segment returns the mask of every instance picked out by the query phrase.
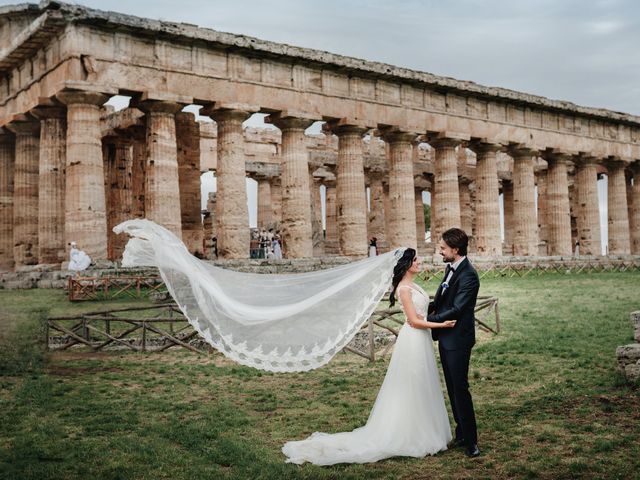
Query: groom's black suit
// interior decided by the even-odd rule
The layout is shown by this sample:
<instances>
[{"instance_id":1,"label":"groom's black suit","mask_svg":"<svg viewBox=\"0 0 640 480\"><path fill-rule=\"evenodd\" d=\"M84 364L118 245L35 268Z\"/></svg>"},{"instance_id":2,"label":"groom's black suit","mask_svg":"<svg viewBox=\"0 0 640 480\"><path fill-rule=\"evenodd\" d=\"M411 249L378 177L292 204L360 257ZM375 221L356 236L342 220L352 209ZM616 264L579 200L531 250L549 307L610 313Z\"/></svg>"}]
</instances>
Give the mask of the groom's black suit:
<instances>
[{"instance_id":1,"label":"groom's black suit","mask_svg":"<svg viewBox=\"0 0 640 480\"><path fill-rule=\"evenodd\" d=\"M449 397L456 425L456 438L462 439L469 445L477 443L477 431L472 399L469 389L468 373L471 350L475 342L475 320L474 311L480 283L477 273L466 257L454 271L446 289L443 285L447 272L429 307L428 321L441 323L447 320L458 320L453 328L432 329L433 340L439 340L439 350Z\"/></svg>"}]
</instances>

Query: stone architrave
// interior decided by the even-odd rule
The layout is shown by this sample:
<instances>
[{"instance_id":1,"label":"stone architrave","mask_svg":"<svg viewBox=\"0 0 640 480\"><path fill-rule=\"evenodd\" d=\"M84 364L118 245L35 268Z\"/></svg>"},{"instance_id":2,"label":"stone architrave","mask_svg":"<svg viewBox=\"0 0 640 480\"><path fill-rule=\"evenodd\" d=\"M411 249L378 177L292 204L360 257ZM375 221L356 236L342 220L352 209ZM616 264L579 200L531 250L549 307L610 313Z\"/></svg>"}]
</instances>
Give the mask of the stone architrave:
<instances>
[{"instance_id":1,"label":"stone architrave","mask_svg":"<svg viewBox=\"0 0 640 480\"><path fill-rule=\"evenodd\" d=\"M518 148L510 151L514 160L513 183L513 217L514 229L513 234L514 256L536 256L538 252L538 239L537 216L535 201L535 181L533 160L534 152L526 148Z\"/></svg>"},{"instance_id":2,"label":"stone architrave","mask_svg":"<svg viewBox=\"0 0 640 480\"><path fill-rule=\"evenodd\" d=\"M0 128L0 270L5 271L13 269L14 265L13 238L13 202L15 145L14 136L4 129Z\"/></svg>"},{"instance_id":3,"label":"stone architrave","mask_svg":"<svg viewBox=\"0 0 640 480\"><path fill-rule=\"evenodd\" d=\"M596 158L583 155L573 157L576 168L577 224L579 247L579 251L580 255L602 255L599 202L597 188L597 162Z\"/></svg>"},{"instance_id":4,"label":"stone architrave","mask_svg":"<svg viewBox=\"0 0 640 480\"><path fill-rule=\"evenodd\" d=\"M417 246L419 251L424 248L425 244L425 230L424 207L424 203L422 197L423 188L416 188L414 196L415 203L416 219L416 238Z\"/></svg>"},{"instance_id":5,"label":"stone architrave","mask_svg":"<svg viewBox=\"0 0 640 480\"><path fill-rule=\"evenodd\" d=\"M497 166L497 152L501 149L500 145L489 143L479 143L472 146L477 156L475 177L476 193L475 211L476 217L476 248L478 256L502 256L502 246L500 225L499 184Z\"/></svg>"},{"instance_id":6,"label":"stone architrave","mask_svg":"<svg viewBox=\"0 0 640 480\"><path fill-rule=\"evenodd\" d=\"M28 265L34 265L38 263L38 215L39 133L40 125L38 121L31 119L27 121L13 122L6 126L15 134L14 198L13 209L13 247L14 259L16 268Z\"/></svg>"},{"instance_id":7,"label":"stone architrave","mask_svg":"<svg viewBox=\"0 0 640 480\"><path fill-rule=\"evenodd\" d=\"M178 237L182 239L181 210L179 183L179 172L176 133L176 125L175 114L182 108L180 104L168 101L154 100L146 100L140 103L139 107L146 115L146 144L147 158L145 164L145 216L168 229Z\"/></svg>"},{"instance_id":8,"label":"stone architrave","mask_svg":"<svg viewBox=\"0 0 640 480\"><path fill-rule=\"evenodd\" d=\"M636 255L640 255L640 161L636 161L630 166L633 182L629 189L631 198L630 205L630 215L629 220L630 228L631 254Z\"/></svg>"},{"instance_id":9,"label":"stone architrave","mask_svg":"<svg viewBox=\"0 0 640 480\"><path fill-rule=\"evenodd\" d=\"M459 180L458 175L458 156L455 148L461 144L460 139L442 137L434 139L429 142L435 151L434 166L434 185L433 190L437 199L432 208L432 214L435 229L431 234L435 242L439 242L443 232L451 228L461 228Z\"/></svg>"},{"instance_id":10,"label":"stone architrave","mask_svg":"<svg viewBox=\"0 0 640 480\"><path fill-rule=\"evenodd\" d=\"M548 163L546 202L546 220L548 227L548 250L550 255L570 256L572 254L571 231L571 220L567 169L570 156L560 154L550 154L545 157Z\"/></svg>"},{"instance_id":11,"label":"stone architrave","mask_svg":"<svg viewBox=\"0 0 640 480\"><path fill-rule=\"evenodd\" d=\"M313 120L305 116L299 117L286 114L279 114L265 118L268 122L272 123L280 129L282 133L281 172L282 196L282 218L281 227L284 255L288 258L309 258L313 256L312 225L310 202L310 191L308 167L308 156L304 131L312 124Z\"/></svg>"},{"instance_id":12,"label":"stone architrave","mask_svg":"<svg viewBox=\"0 0 640 480\"><path fill-rule=\"evenodd\" d=\"M217 184L216 221L218 236L218 251L221 258L232 259L249 258L250 236L247 200L243 122L252 115L253 109L249 108L230 108L206 111L216 122L218 127L216 180Z\"/></svg>"},{"instance_id":13,"label":"stone architrave","mask_svg":"<svg viewBox=\"0 0 640 480\"><path fill-rule=\"evenodd\" d=\"M514 255L514 246L513 242L514 236L514 209L513 186L513 182L504 179L502 182L503 205L504 223L504 244L503 253L509 255Z\"/></svg>"},{"instance_id":14,"label":"stone architrave","mask_svg":"<svg viewBox=\"0 0 640 480\"><path fill-rule=\"evenodd\" d=\"M55 96L67 106L67 132L65 176L65 217L64 230L65 245L73 241L94 260L102 260L107 258L107 230L105 184L100 124L101 106L109 99L106 94L84 91L62 91Z\"/></svg>"},{"instance_id":15,"label":"stone architrave","mask_svg":"<svg viewBox=\"0 0 640 480\"><path fill-rule=\"evenodd\" d=\"M66 111L63 107L49 106L40 106L30 112L40 120L38 207L38 264L62 264L65 260L64 228L65 212L64 202L66 147Z\"/></svg>"},{"instance_id":16,"label":"stone architrave","mask_svg":"<svg viewBox=\"0 0 640 480\"><path fill-rule=\"evenodd\" d=\"M383 172L370 172L369 176L370 182L370 201L369 224L369 236L377 238L377 247L379 252L386 252L388 248L388 244L386 239L385 224L386 223L385 216Z\"/></svg>"},{"instance_id":17,"label":"stone architrave","mask_svg":"<svg viewBox=\"0 0 640 480\"><path fill-rule=\"evenodd\" d=\"M273 228L274 224L273 219L272 195L271 188L271 182L269 177L259 176L257 179L257 222L258 228L264 228L268 229Z\"/></svg>"},{"instance_id":18,"label":"stone architrave","mask_svg":"<svg viewBox=\"0 0 640 480\"><path fill-rule=\"evenodd\" d=\"M333 132L338 138L338 153L336 179L337 183L337 211L338 233L341 253L346 256L363 257L367 255L368 246L367 229L367 204L364 171L363 146L362 136L367 132L367 128L351 125L331 126Z\"/></svg>"},{"instance_id":19,"label":"stone architrave","mask_svg":"<svg viewBox=\"0 0 640 480\"><path fill-rule=\"evenodd\" d=\"M618 254L623 255L630 254L630 237L625 172L625 162L612 160L607 162L608 176L608 240L609 246L608 250L609 254Z\"/></svg>"},{"instance_id":20,"label":"stone architrave","mask_svg":"<svg viewBox=\"0 0 640 480\"><path fill-rule=\"evenodd\" d=\"M413 144L416 134L402 131L393 131L384 134L383 138L389 145L389 212L387 220L387 239L391 249L406 247L416 248L415 193L412 154Z\"/></svg>"},{"instance_id":21,"label":"stone architrave","mask_svg":"<svg viewBox=\"0 0 640 480\"><path fill-rule=\"evenodd\" d=\"M176 134L181 216L182 240L192 254L203 256L203 227L201 217L201 191L200 168L200 127L193 114L188 112L179 112L175 114L176 126Z\"/></svg>"},{"instance_id":22,"label":"stone architrave","mask_svg":"<svg viewBox=\"0 0 640 480\"><path fill-rule=\"evenodd\" d=\"M120 260L129 237L125 235L118 235L113 232L113 227L124 221L133 218L132 211L133 200L132 181L133 150L130 141L125 138L116 137L107 142L105 158L107 186L107 223L108 245L108 260Z\"/></svg>"}]
</instances>

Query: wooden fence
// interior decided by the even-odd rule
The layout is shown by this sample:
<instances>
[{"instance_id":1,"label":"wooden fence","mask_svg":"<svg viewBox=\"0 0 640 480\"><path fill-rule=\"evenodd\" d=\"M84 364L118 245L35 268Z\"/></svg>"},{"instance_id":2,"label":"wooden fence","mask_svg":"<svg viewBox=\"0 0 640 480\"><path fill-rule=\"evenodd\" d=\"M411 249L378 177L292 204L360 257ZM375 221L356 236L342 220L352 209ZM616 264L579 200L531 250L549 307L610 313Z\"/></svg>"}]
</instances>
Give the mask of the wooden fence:
<instances>
[{"instance_id":1,"label":"wooden fence","mask_svg":"<svg viewBox=\"0 0 640 480\"><path fill-rule=\"evenodd\" d=\"M69 300L73 301L84 300L99 300L112 299L124 297L138 298L151 292L165 292L166 288L160 276L115 276L93 277L69 277L67 287Z\"/></svg>"}]
</instances>

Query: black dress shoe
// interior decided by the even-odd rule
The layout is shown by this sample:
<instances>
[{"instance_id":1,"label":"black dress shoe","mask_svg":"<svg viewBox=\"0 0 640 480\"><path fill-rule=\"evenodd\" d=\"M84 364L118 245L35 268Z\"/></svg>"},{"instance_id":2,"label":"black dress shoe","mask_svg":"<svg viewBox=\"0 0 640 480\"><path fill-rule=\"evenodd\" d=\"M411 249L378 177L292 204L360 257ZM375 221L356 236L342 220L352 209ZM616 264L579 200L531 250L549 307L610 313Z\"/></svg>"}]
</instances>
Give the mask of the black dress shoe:
<instances>
[{"instance_id":1,"label":"black dress shoe","mask_svg":"<svg viewBox=\"0 0 640 480\"><path fill-rule=\"evenodd\" d=\"M452 448L456 448L461 447L466 445L466 441L464 439L456 437L451 443L450 446Z\"/></svg>"},{"instance_id":2,"label":"black dress shoe","mask_svg":"<svg viewBox=\"0 0 640 480\"><path fill-rule=\"evenodd\" d=\"M466 453L467 457L471 458L475 458L480 456L480 451L477 445L478 444L470 444L472 445L468 445L466 449Z\"/></svg>"}]
</instances>

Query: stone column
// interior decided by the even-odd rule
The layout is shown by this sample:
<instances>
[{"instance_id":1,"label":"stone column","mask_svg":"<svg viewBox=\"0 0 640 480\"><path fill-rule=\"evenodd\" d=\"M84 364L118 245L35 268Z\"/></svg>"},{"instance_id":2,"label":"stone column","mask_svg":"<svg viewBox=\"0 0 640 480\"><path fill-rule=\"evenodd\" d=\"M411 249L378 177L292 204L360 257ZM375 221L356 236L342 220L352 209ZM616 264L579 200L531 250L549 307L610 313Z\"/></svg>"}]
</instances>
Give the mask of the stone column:
<instances>
[{"instance_id":1,"label":"stone column","mask_svg":"<svg viewBox=\"0 0 640 480\"><path fill-rule=\"evenodd\" d=\"M257 179L258 188L257 189L257 220L258 228L264 228L268 229L273 228L273 209L271 201L272 195L270 177L259 176Z\"/></svg>"},{"instance_id":2,"label":"stone column","mask_svg":"<svg viewBox=\"0 0 640 480\"><path fill-rule=\"evenodd\" d=\"M571 233L571 224L567 168L569 157L565 155L557 154L553 154L546 157L548 163L547 186L547 207L546 218L549 230L549 237L548 242L550 255L554 255L571 256L572 252Z\"/></svg>"},{"instance_id":3,"label":"stone column","mask_svg":"<svg viewBox=\"0 0 640 480\"><path fill-rule=\"evenodd\" d=\"M208 114L217 122L218 135L217 142L217 168L216 172L217 186L216 221L218 236L218 250L220 258L248 258L250 247L250 231L249 227L246 185L244 138L242 123L252 115L252 111L241 109L215 109Z\"/></svg>"},{"instance_id":4,"label":"stone column","mask_svg":"<svg viewBox=\"0 0 640 480\"><path fill-rule=\"evenodd\" d=\"M577 221L579 248L580 255L602 255L599 203L597 188L597 163L595 157L583 156L576 156L574 160L576 167Z\"/></svg>"},{"instance_id":5,"label":"stone column","mask_svg":"<svg viewBox=\"0 0 640 480\"><path fill-rule=\"evenodd\" d=\"M538 236L538 255L544 256L549 255L548 242L549 244L549 232L547 214L547 170L541 170L534 173L537 190L537 214Z\"/></svg>"},{"instance_id":6,"label":"stone column","mask_svg":"<svg viewBox=\"0 0 640 480\"><path fill-rule=\"evenodd\" d=\"M39 122L32 120L21 122L13 122L7 126L15 135L14 197L13 210L13 247L15 264L16 268L28 265L34 265L38 263L38 228L39 140Z\"/></svg>"},{"instance_id":7,"label":"stone column","mask_svg":"<svg viewBox=\"0 0 640 480\"><path fill-rule=\"evenodd\" d=\"M460 144L460 140L449 138L437 138L429 142L434 149L434 192L437 200L432 210L432 216L436 230L432 233L432 241L438 244L444 231L453 227L461 228L459 183L458 182L458 157L455 149Z\"/></svg>"},{"instance_id":8,"label":"stone column","mask_svg":"<svg viewBox=\"0 0 640 480\"><path fill-rule=\"evenodd\" d=\"M312 172L318 168L309 166L309 173L310 197L310 202L312 225L312 233L313 255L315 257L321 257L324 253L324 242L322 224L322 210L320 188L319 180L314 177Z\"/></svg>"},{"instance_id":9,"label":"stone column","mask_svg":"<svg viewBox=\"0 0 640 480\"><path fill-rule=\"evenodd\" d=\"M503 180L502 184L503 202L504 228L504 244L503 253L510 255L514 255L514 209L513 186L513 181Z\"/></svg>"},{"instance_id":10,"label":"stone column","mask_svg":"<svg viewBox=\"0 0 640 480\"><path fill-rule=\"evenodd\" d=\"M389 189L388 176L387 181L383 182L383 194L384 216L385 221L384 226L385 232L385 236L387 240L387 245L389 248L389 218L391 214L391 204L389 194ZM387 152L388 158L390 157L390 152L391 151Z\"/></svg>"},{"instance_id":11,"label":"stone column","mask_svg":"<svg viewBox=\"0 0 640 480\"><path fill-rule=\"evenodd\" d=\"M38 264L60 264L65 261L64 226L64 202L66 147L66 111L63 107L46 106L40 106L30 112L40 120L38 205Z\"/></svg>"},{"instance_id":12,"label":"stone column","mask_svg":"<svg viewBox=\"0 0 640 480\"><path fill-rule=\"evenodd\" d=\"M377 243L378 251L382 253L388 251L388 243L386 238L385 225L385 214L383 176L383 172L371 172L369 176L370 180L370 202L369 225L369 236L377 238Z\"/></svg>"},{"instance_id":13,"label":"stone column","mask_svg":"<svg viewBox=\"0 0 640 480\"><path fill-rule=\"evenodd\" d=\"M152 100L144 100L139 107L146 115L147 139L146 143L147 159L145 166L146 177L145 192L145 214L147 218L163 226L175 234L178 238L182 238L181 209L179 182L179 172L177 147L175 114L181 109L181 105L172 102Z\"/></svg>"},{"instance_id":14,"label":"stone column","mask_svg":"<svg viewBox=\"0 0 640 480\"><path fill-rule=\"evenodd\" d=\"M312 224L310 202L310 192L308 168L308 156L305 139L304 132L314 121L310 119L279 115L266 118L282 131L282 152L281 171L282 193L282 232L284 253L287 258L307 258L313 256L312 230Z\"/></svg>"},{"instance_id":15,"label":"stone column","mask_svg":"<svg viewBox=\"0 0 640 480\"><path fill-rule=\"evenodd\" d=\"M77 91L64 91L56 95L58 99L67 105L67 132L65 186L65 216L64 231L65 245L72 241L78 242L78 247L83 250L94 260L102 260L107 258L107 233L106 204L100 121L100 107L109 99L105 94Z\"/></svg>"},{"instance_id":16,"label":"stone column","mask_svg":"<svg viewBox=\"0 0 640 480\"><path fill-rule=\"evenodd\" d=\"M514 230L513 234L514 254L518 256L535 256L538 252L538 233L535 200L535 183L533 159L534 152L528 148L511 149L511 154L514 160L513 183L513 208Z\"/></svg>"},{"instance_id":17,"label":"stone column","mask_svg":"<svg viewBox=\"0 0 640 480\"><path fill-rule=\"evenodd\" d=\"M467 233L469 237L469 247L475 242L473 238L473 204L471 198L471 183L470 179L463 177L459 177L459 194L460 216L460 225L459 227Z\"/></svg>"},{"instance_id":18,"label":"stone column","mask_svg":"<svg viewBox=\"0 0 640 480\"><path fill-rule=\"evenodd\" d=\"M630 228L631 254L636 255L640 255L640 161L635 161L630 167L633 183L630 187L630 195L631 199L630 206L630 219L629 217Z\"/></svg>"},{"instance_id":19,"label":"stone column","mask_svg":"<svg viewBox=\"0 0 640 480\"><path fill-rule=\"evenodd\" d=\"M13 240L13 206L14 176L15 143L13 135L0 127L0 270L6 271L13 269L14 265Z\"/></svg>"},{"instance_id":20,"label":"stone column","mask_svg":"<svg viewBox=\"0 0 640 480\"><path fill-rule=\"evenodd\" d=\"M625 175L625 164L621 161L607 161L608 177L608 230L609 254L630 254L630 238Z\"/></svg>"},{"instance_id":21,"label":"stone column","mask_svg":"<svg viewBox=\"0 0 640 480\"><path fill-rule=\"evenodd\" d=\"M212 250L213 242L213 238L217 236L215 217L216 203L216 192L209 192L206 207L207 213L204 218L203 224L204 238L204 245L205 251L204 253L205 257L210 259L215 258Z\"/></svg>"},{"instance_id":22,"label":"stone column","mask_svg":"<svg viewBox=\"0 0 640 480\"><path fill-rule=\"evenodd\" d=\"M272 221L277 229L279 229L282 217L282 198L281 181L280 177L272 177L270 180L270 192L271 215Z\"/></svg>"},{"instance_id":23,"label":"stone column","mask_svg":"<svg viewBox=\"0 0 640 480\"><path fill-rule=\"evenodd\" d=\"M326 220L325 247L325 253L339 254L340 252L338 237L338 232L336 211L337 195L337 189L335 180L325 180L326 194L325 204Z\"/></svg>"},{"instance_id":24,"label":"stone column","mask_svg":"<svg viewBox=\"0 0 640 480\"><path fill-rule=\"evenodd\" d=\"M395 131L384 135L384 139L389 145L389 213L387 221L387 238L391 249L406 247L416 248L415 192L414 187L412 152L412 143L416 136L414 133Z\"/></svg>"},{"instance_id":25,"label":"stone column","mask_svg":"<svg viewBox=\"0 0 640 480\"><path fill-rule=\"evenodd\" d=\"M179 182L182 238L190 253L204 256L203 245L203 228L201 216L200 147L200 127L193 114L186 112L179 112L175 114L176 128L177 154Z\"/></svg>"},{"instance_id":26,"label":"stone column","mask_svg":"<svg viewBox=\"0 0 640 480\"><path fill-rule=\"evenodd\" d=\"M338 232L341 254L348 256L363 257L367 255L368 244L367 231L367 204L364 174L363 147L362 137L368 129L352 125L341 125L332 128L333 133L338 136L337 181L337 212Z\"/></svg>"},{"instance_id":27,"label":"stone column","mask_svg":"<svg viewBox=\"0 0 640 480\"><path fill-rule=\"evenodd\" d=\"M132 166L132 177L131 184L133 200L132 209L132 217L137 218L145 218L145 197L146 171L145 169L147 156L146 139L146 134L141 127L136 127L136 132L131 135L133 161Z\"/></svg>"},{"instance_id":28,"label":"stone column","mask_svg":"<svg viewBox=\"0 0 640 480\"><path fill-rule=\"evenodd\" d=\"M113 233L113 227L124 221L133 218L132 211L133 202L132 181L133 147L127 138L112 138L107 147L107 157L105 162L107 170L106 174L107 182L107 224L108 246L108 259L113 260L120 260L129 236Z\"/></svg>"},{"instance_id":29,"label":"stone column","mask_svg":"<svg viewBox=\"0 0 640 480\"><path fill-rule=\"evenodd\" d=\"M422 188L416 188L414 191L415 208L416 216L416 237L417 247L419 251L425 247L425 232L424 209L424 204L422 198Z\"/></svg>"},{"instance_id":30,"label":"stone column","mask_svg":"<svg viewBox=\"0 0 640 480\"><path fill-rule=\"evenodd\" d=\"M487 143L479 143L472 147L477 156L476 165L476 201L475 205L476 221L476 244L477 254L481 256L502 256L502 246L500 224L499 185L497 167L497 153L500 149L499 145Z\"/></svg>"}]
</instances>

